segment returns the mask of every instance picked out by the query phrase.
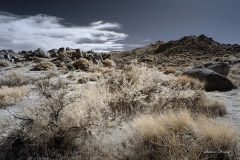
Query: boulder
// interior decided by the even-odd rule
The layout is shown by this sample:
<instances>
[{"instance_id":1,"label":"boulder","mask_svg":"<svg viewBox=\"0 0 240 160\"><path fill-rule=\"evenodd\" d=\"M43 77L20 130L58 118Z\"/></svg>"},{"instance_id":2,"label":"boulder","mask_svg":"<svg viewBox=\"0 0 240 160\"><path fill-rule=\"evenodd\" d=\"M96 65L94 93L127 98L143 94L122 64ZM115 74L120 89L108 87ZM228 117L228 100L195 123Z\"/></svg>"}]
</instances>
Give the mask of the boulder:
<instances>
[{"instance_id":1,"label":"boulder","mask_svg":"<svg viewBox=\"0 0 240 160\"><path fill-rule=\"evenodd\" d=\"M77 51L72 55L71 59L78 59L83 57L82 53L80 49L76 49L75 51Z\"/></svg>"},{"instance_id":2,"label":"boulder","mask_svg":"<svg viewBox=\"0 0 240 160\"><path fill-rule=\"evenodd\" d=\"M203 66L206 68L213 64L213 62L208 62L210 63L205 63Z\"/></svg>"},{"instance_id":3,"label":"boulder","mask_svg":"<svg viewBox=\"0 0 240 160\"><path fill-rule=\"evenodd\" d=\"M44 52L41 48L38 48L38 49L34 51L32 56L34 56L42 58L48 58L49 57L48 53Z\"/></svg>"},{"instance_id":4,"label":"boulder","mask_svg":"<svg viewBox=\"0 0 240 160\"><path fill-rule=\"evenodd\" d=\"M225 76L227 76L229 74L230 68L229 64L225 62L216 62L218 63L214 63L206 67L207 68L214 71L215 72L216 72Z\"/></svg>"},{"instance_id":5,"label":"boulder","mask_svg":"<svg viewBox=\"0 0 240 160\"><path fill-rule=\"evenodd\" d=\"M51 58L55 58L58 57L57 50L58 49L51 49L53 50L49 50L48 52Z\"/></svg>"},{"instance_id":6,"label":"boulder","mask_svg":"<svg viewBox=\"0 0 240 160\"><path fill-rule=\"evenodd\" d=\"M65 52L65 49L66 48L62 47L58 49L57 53Z\"/></svg>"},{"instance_id":7,"label":"boulder","mask_svg":"<svg viewBox=\"0 0 240 160\"><path fill-rule=\"evenodd\" d=\"M229 91L238 87L232 83L227 77L218 73L206 68L195 68L197 69L193 69L185 72L182 74L190 77L199 79L200 81L204 81L205 83L205 90L208 91Z\"/></svg>"},{"instance_id":8,"label":"boulder","mask_svg":"<svg viewBox=\"0 0 240 160\"><path fill-rule=\"evenodd\" d=\"M79 79L78 82L78 83L83 84L87 83L89 80L85 77L83 77Z\"/></svg>"},{"instance_id":9,"label":"boulder","mask_svg":"<svg viewBox=\"0 0 240 160\"><path fill-rule=\"evenodd\" d=\"M234 59L233 64L236 64L240 63L240 58L235 60Z\"/></svg>"}]
</instances>

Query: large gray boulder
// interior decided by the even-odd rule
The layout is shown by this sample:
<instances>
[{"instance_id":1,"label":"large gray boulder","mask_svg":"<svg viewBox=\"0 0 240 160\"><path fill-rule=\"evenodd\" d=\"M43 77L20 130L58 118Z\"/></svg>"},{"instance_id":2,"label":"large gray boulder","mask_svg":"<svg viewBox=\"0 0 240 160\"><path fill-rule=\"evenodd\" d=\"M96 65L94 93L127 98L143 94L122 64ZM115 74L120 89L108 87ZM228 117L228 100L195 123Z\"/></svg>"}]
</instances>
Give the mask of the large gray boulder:
<instances>
[{"instance_id":1,"label":"large gray boulder","mask_svg":"<svg viewBox=\"0 0 240 160\"><path fill-rule=\"evenodd\" d=\"M193 69L185 72L182 74L190 77L199 79L200 81L204 81L205 83L205 90L208 91L229 91L238 87L232 83L226 76L222 75L211 70L206 68L195 68L197 69Z\"/></svg>"},{"instance_id":2,"label":"large gray boulder","mask_svg":"<svg viewBox=\"0 0 240 160\"><path fill-rule=\"evenodd\" d=\"M212 64L206 67L207 68L214 71L215 72L216 72L225 76L227 76L229 74L230 68L229 64L225 62L215 62L217 63L212 63Z\"/></svg>"}]
</instances>

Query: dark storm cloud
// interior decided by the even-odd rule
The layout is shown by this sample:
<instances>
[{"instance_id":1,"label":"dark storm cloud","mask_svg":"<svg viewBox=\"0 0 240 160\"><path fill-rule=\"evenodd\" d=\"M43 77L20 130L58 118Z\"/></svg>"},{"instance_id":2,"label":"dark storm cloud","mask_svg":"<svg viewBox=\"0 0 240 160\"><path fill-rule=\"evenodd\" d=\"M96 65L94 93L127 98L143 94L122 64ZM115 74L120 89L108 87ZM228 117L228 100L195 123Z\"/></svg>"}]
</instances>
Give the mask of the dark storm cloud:
<instances>
[{"instance_id":1,"label":"dark storm cloud","mask_svg":"<svg viewBox=\"0 0 240 160\"><path fill-rule=\"evenodd\" d=\"M62 23L64 20L60 18L46 15L40 14L33 16L19 16L15 15L5 12L0 12L0 49L7 48L18 50L26 50L35 49L40 47L46 50L54 48L65 47L80 48L83 50L108 51L109 50L119 50L123 49L124 45L117 42L125 39L128 35L124 33L120 33L115 30L122 28L121 25L117 23L110 23L99 21L93 22L87 26L67 26Z\"/></svg>"}]
</instances>

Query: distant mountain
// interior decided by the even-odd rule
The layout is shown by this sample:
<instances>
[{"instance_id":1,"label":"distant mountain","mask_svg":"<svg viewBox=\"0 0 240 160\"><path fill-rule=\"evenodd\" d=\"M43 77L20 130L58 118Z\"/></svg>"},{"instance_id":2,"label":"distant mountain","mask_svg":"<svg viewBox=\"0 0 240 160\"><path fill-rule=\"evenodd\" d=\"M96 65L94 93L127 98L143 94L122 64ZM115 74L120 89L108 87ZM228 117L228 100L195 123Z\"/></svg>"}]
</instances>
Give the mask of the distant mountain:
<instances>
[{"instance_id":1,"label":"distant mountain","mask_svg":"<svg viewBox=\"0 0 240 160\"><path fill-rule=\"evenodd\" d=\"M224 61L230 63L240 57L240 45L234 44L235 45L227 44L221 44L208 37L204 35L196 36L186 36L178 40L166 42L159 41L154 44L151 44L141 48L134 49L130 51L119 52L113 54L112 59L116 61L118 64L122 64L127 63L131 60L136 58L140 62L144 62L153 65L174 66L179 66L198 65L208 61Z\"/></svg>"}]
</instances>

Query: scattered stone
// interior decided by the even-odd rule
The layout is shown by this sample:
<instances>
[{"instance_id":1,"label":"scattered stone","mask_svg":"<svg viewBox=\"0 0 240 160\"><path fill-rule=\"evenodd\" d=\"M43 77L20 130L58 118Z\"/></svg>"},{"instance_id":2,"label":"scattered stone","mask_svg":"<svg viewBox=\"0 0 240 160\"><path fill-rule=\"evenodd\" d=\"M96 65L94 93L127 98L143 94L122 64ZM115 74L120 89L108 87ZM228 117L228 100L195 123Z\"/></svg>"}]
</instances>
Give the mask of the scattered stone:
<instances>
[{"instance_id":1,"label":"scattered stone","mask_svg":"<svg viewBox=\"0 0 240 160\"><path fill-rule=\"evenodd\" d=\"M67 69L68 70L72 71L75 70L74 66L70 64L68 64L66 65Z\"/></svg>"},{"instance_id":2,"label":"scattered stone","mask_svg":"<svg viewBox=\"0 0 240 160\"><path fill-rule=\"evenodd\" d=\"M74 79L74 75L69 75L68 74L67 79L69 79L73 80Z\"/></svg>"},{"instance_id":3,"label":"scattered stone","mask_svg":"<svg viewBox=\"0 0 240 160\"><path fill-rule=\"evenodd\" d=\"M83 84L87 83L88 81L89 80L85 77L83 77L79 79L78 82L78 83Z\"/></svg>"},{"instance_id":4,"label":"scattered stone","mask_svg":"<svg viewBox=\"0 0 240 160\"><path fill-rule=\"evenodd\" d=\"M98 81L99 80L98 77L94 76L90 76L89 79L89 81Z\"/></svg>"},{"instance_id":5,"label":"scattered stone","mask_svg":"<svg viewBox=\"0 0 240 160\"><path fill-rule=\"evenodd\" d=\"M34 56L44 58L49 58L49 57L48 53L44 52L41 48L39 48L32 53L33 55L31 56Z\"/></svg>"},{"instance_id":6,"label":"scattered stone","mask_svg":"<svg viewBox=\"0 0 240 160\"><path fill-rule=\"evenodd\" d=\"M49 50L48 53L49 54L51 58L55 58L58 57L57 49L51 49L53 50Z\"/></svg>"},{"instance_id":7,"label":"scattered stone","mask_svg":"<svg viewBox=\"0 0 240 160\"><path fill-rule=\"evenodd\" d=\"M83 57L82 53L80 49L76 49L76 52L72 55L71 59L79 59Z\"/></svg>"},{"instance_id":8,"label":"scattered stone","mask_svg":"<svg viewBox=\"0 0 240 160\"><path fill-rule=\"evenodd\" d=\"M62 47L60 48L59 48L57 52L58 54L65 51L65 49L66 48Z\"/></svg>"}]
</instances>

